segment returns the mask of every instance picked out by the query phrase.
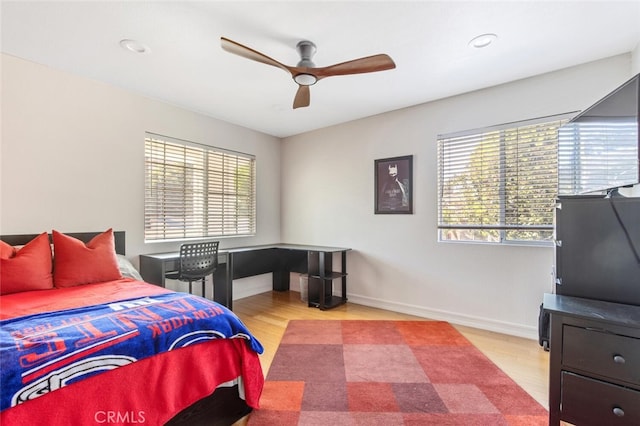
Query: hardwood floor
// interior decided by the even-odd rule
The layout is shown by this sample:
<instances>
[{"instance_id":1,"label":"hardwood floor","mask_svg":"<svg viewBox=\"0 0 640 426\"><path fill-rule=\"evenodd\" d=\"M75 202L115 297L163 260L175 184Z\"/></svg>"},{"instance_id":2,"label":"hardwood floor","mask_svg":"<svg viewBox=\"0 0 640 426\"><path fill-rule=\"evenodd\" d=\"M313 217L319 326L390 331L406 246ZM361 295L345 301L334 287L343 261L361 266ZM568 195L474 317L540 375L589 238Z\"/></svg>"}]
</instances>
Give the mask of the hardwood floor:
<instances>
[{"instance_id":1,"label":"hardwood floor","mask_svg":"<svg viewBox=\"0 0 640 426\"><path fill-rule=\"evenodd\" d=\"M294 319L317 319L426 320L423 318L349 303L326 311L307 307L306 302L301 302L299 293L290 291L288 292L268 292L234 301L233 310L242 320L264 346L265 351L261 358L261 365L266 375L289 320ZM537 341L461 326L455 327L490 359L544 407L548 409L548 374L549 354L539 346Z\"/></svg>"}]
</instances>

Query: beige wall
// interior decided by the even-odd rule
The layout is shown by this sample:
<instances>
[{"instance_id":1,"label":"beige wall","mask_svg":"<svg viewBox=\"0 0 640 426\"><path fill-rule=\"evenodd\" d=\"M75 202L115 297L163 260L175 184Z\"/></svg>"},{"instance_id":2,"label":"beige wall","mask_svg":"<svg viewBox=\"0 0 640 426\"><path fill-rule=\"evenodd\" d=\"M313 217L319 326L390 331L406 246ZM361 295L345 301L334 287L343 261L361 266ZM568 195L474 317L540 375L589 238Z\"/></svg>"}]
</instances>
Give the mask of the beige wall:
<instances>
[{"instance_id":1,"label":"beige wall","mask_svg":"<svg viewBox=\"0 0 640 426\"><path fill-rule=\"evenodd\" d=\"M112 228L127 231L127 253L137 262L137 254L175 250L178 243L144 243L143 212L144 190L144 136L147 131L252 154L257 158L257 236L249 238L222 239L221 247L280 242L280 139L124 91L102 83L82 78L3 54L2 59L2 127L0 199L0 233L7 234L44 232L54 228L64 232L79 232Z\"/></svg>"},{"instance_id":2,"label":"beige wall","mask_svg":"<svg viewBox=\"0 0 640 426\"><path fill-rule=\"evenodd\" d=\"M544 294L552 289L553 248L449 243L437 243L436 139L438 134L458 131L584 109L628 79L631 74L630 54L589 64L364 119L284 139L282 155L282 234L285 241L353 247L348 257L349 301L535 338L537 334L538 307ZM414 155L414 215L374 215L373 160L403 155Z\"/></svg>"}]
</instances>

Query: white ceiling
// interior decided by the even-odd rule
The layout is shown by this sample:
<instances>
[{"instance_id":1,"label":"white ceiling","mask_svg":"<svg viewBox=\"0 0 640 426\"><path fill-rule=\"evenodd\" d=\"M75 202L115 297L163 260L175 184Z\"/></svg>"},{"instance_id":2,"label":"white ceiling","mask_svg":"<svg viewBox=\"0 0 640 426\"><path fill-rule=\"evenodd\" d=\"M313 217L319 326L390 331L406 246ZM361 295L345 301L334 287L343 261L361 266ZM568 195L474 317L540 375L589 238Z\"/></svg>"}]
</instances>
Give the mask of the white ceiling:
<instances>
[{"instance_id":1,"label":"white ceiling","mask_svg":"<svg viewBox=\"0 0 640 426\"><path fill-rule=\"evenodd\" d=\"M278 137L283 137L576 65L632 51L640 41L640 0L617 1L390 1L183 1L179 2L103 1L1 1L2 52L106 83ZM326 78L311 87L311 104L309 108L291 109L297 86L285 71L231 54L220 48L221 35L237 41L286 64L295 65L299 59L294 45L303 38L313 41L319 47L313 61L320 67L379 53L388 53L398 66L392 71ZM485 32L498 34L497 42L481 50L468 47L469 39ZM121 39L133 39L148 45L151 53L135 54L118 46Z\"/></svg>"}]
</instances>

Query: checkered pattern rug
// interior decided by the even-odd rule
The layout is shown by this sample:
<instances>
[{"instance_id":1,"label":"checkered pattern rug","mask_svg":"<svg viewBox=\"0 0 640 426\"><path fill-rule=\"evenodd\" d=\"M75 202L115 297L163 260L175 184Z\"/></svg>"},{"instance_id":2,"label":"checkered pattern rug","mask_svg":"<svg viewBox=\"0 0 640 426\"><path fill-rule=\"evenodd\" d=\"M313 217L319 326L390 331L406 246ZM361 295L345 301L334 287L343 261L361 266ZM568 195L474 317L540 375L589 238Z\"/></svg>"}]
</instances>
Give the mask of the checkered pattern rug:
<instances>
[{"instance_id":1,"label":"checkered pattern rug","mask_svg":"<svg viewBox=\"0 0 640 426\"><path fill-rule=\"evenodd\" d=\"M260 402L261 408L252 412L248 426L273 425L364 425L368 426L413 425L548 425L548 412L447 322L433 321L296 320L291 320L287 328L268 373Z\"/></svg>"}]
</instances>

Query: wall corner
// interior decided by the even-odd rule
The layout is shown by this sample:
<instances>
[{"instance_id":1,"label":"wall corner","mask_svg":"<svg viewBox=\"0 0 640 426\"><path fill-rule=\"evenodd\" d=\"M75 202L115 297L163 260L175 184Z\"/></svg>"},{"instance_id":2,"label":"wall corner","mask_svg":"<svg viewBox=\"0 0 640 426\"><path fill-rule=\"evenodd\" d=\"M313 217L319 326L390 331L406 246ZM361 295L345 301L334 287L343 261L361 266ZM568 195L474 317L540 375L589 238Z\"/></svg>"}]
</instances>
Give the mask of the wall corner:
<instances>
[{"instance_id":1,"label":"wall corner","mask_svg":"<svg viewBox=\"0 0 640 426\"><path fill-rule=\"evenodd\" d=\"M631 67L632 75L636 75L636 74L640 73L640 41L632 51L631 54Z\"/></svg>"}]
</instances>

